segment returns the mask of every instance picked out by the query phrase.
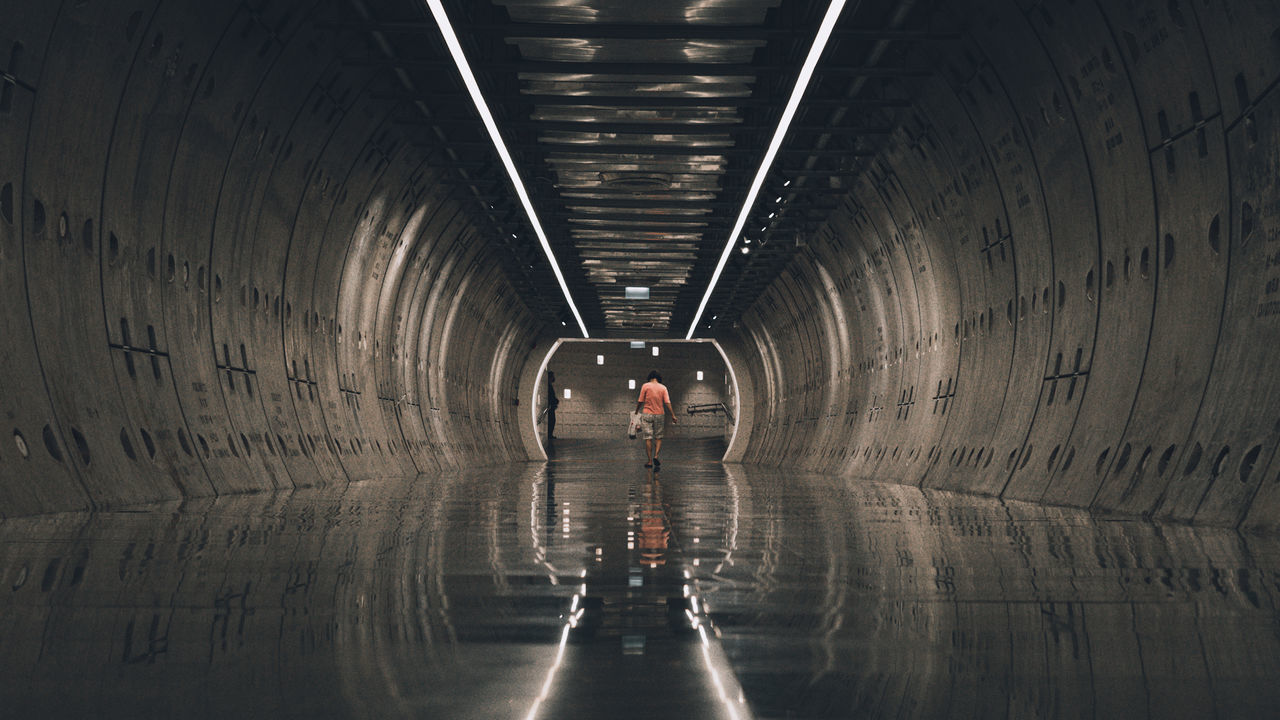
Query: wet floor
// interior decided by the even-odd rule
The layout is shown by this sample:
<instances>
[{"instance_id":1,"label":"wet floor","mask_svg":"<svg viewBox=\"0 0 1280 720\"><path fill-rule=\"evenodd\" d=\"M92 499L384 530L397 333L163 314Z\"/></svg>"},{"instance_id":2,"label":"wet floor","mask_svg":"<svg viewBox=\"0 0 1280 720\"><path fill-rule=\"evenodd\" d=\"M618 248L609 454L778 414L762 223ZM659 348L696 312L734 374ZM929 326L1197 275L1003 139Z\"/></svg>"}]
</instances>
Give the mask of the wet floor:
<instances>
[{"instance_id":1,"label":"wet floor","mask_svg":"<svg viewBox=\"0 0 1280 720\"><path fill-rule=\"evenodd\" d=\"M0 521L0 705L2 717L591 718L1274 717L1280 698L1280 541L1226 531L1093 518L1086 513L884 485L858 485L793 472L719 465L716 443L672 440L659 473L646 472L637 443L560 443L551 462L477 470L452 476L359 483L345 489L223 498L141 511L48 516Z\"/></svg>"}]
</instances>

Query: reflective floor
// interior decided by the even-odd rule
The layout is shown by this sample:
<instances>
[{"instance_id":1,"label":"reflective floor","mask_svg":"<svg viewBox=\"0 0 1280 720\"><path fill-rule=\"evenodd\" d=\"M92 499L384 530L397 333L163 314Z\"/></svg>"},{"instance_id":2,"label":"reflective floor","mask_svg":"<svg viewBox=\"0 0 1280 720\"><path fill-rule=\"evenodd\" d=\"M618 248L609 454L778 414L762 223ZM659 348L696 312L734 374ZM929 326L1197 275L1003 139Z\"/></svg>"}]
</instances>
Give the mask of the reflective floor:
<instances>
[{"instance_id":1,"label":"reflective floor","mask_svg":"<svg viewBox=\"0 0 1280 720\"><path fill-rule=\"evenodd\" d=\"M275 496L238 496L139 511L50 516L0 521L0 717L547 718L1132 718L1273 718L1280 703L1280 542L1224 531L1092 518L1086 513L884 485L849 487L840 480L765 469L721 466L715 443L672 440L666 445L661 473L646 472L639 443L559 443L551 462Z\"/></svg>"}]
</instances>

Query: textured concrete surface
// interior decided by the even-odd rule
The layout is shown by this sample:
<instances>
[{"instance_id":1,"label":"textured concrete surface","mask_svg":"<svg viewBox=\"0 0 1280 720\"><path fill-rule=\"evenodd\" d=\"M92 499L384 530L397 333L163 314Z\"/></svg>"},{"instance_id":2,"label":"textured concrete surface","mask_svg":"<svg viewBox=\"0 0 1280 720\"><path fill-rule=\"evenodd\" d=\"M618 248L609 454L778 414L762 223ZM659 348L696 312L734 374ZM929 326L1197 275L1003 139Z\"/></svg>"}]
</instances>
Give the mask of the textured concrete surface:
<instances>
[{"instance_id":1,"label":"textured concrete surface","mask_svg":"<svg viewBox=\"0 0 1280 720\"><path fill-rule=\"evenodd\" d=\"M1280 522L1276 350L1280 342L1280 275L1275 222L1279 8L1270 2L1024 3L1001 1L952 3L939 9L962 39L921 47L935 74L868 173L851 184L821 232L721 340L741 361L742 434L731 454L742 461L1215 525L1275 528ZM16 516L397 476L537 456L521 417L520 382L549 334L491 260L494 244L459 200L445 171L393 121L394 103L369 90L375 68L342 62L325 32L329 3L210 3L134 0L114 3L4 2L0 30L3 96L0 107L0 412L0 514Z\"/></svg>"},{"instance_id":2,"label":"textured concrete surface","mask_svg":"<svg viewBox=\"0 0 1280 720\"><path fill-rule=\"evenodd\" d=\"M1004 0L947 4L966 31L958 48L932 51L938 72L869 174L856 182L822 233L747 312L736 334L758 393L745 461L1208 524L1277 528L1280 487L1277 349L1280 345L1280 236L1276 234L1277 79L1280 6L1267 2L1018 3Z\"/></svg>"},{"instance_id":3,"label":"textured concrete surface","mask_svg":"<svg viewBox=\"0 0 1280 720\"><path fill-rule=\"evenodd\" d=\"M502 274L484 258L487 248L423 149L408 146L390 118L394 106L363 91L374 70L344 67L320 29L328 11L323 3L139 2L114 3L5 2L0 42L6 57L5 106L0 115L0 336L0 416L5 424L0 452L0 512L7 516L354 481L526 458L515 425L516 383L538 329Z\"/></svg>"}]
</instances>

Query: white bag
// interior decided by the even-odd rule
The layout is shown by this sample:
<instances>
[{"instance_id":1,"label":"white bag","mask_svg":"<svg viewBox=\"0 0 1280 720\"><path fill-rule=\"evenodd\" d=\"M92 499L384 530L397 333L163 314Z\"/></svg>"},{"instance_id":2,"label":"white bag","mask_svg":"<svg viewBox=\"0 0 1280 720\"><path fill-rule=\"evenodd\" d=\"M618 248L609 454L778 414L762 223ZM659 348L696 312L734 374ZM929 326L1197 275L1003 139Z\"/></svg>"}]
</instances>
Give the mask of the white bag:
<instances>
[{"instance_id":1,"label":"white bag","mask_svg":"<svg viewBox=\"0 0 1280 720\"><path fill-rule=\"evenodd\" d=\"M629 439L636 439L639 430L641 419L641 412L632 412L630 415L630 419L627 434Z\"/></svg>"}]
</instances>

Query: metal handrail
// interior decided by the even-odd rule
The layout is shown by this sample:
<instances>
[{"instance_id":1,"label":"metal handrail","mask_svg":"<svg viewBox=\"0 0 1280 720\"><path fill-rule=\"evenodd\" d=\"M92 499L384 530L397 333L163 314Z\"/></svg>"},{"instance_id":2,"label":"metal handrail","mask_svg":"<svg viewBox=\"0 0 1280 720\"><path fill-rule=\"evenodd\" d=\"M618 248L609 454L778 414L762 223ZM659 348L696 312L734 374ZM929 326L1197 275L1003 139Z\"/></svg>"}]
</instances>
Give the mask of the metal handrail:
<instances>
[{"instance_id":1,"label":"metal handrail","mask_svg":"<svg viewBox=\"0 0 1280 720\"><path fill-rule=\"evenodd\" d=\"M718 403L692 404L686 406L687 414L692 415L707 413L711 413L715 414L723 411L731 423L736 423L734 416L724 403Z\"/></svg>"}]
</instances>

